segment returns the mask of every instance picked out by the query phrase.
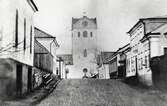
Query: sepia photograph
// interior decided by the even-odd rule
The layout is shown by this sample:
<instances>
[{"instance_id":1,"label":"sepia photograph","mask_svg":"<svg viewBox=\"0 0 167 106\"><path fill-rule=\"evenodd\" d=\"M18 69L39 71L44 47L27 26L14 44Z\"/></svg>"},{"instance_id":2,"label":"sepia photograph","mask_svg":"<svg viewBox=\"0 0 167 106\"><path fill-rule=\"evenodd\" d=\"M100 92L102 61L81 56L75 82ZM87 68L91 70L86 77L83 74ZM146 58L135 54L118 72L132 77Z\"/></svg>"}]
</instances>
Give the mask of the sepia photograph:
<instances>
[{"instance_id":1,"label":"sepia photograph","mask_svg":"<svg viewBox=\"0 0 167 106\"><path fill-rule=\"evenodd\" d=\"M0 0L0 85L0 106L167 106L167 0Z\"/></svg>"}]
</instances>

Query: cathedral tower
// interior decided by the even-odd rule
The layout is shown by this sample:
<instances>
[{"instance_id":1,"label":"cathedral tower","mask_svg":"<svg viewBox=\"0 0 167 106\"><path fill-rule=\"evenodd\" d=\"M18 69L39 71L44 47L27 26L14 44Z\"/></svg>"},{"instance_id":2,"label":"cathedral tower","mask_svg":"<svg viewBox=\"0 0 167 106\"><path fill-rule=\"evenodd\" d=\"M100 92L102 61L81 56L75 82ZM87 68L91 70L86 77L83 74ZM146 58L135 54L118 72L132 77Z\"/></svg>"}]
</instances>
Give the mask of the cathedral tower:
<instances>
[{"instance_id":1,"label":"cathedral tower","mask_svg":"<svg viewBox=\"0 0 167 106\"><path fill-rule=\"evenodd\" d=\"M83 18L72 18L72 53L73 57L74 71L73 69L76 78L82 78L84 76L83 69L88 69L87 76L90 76L90 73L94 73L96 70L97 64L96 66L97 45L97 23L96 18L89 18L86 16L81 17Z\"/></svg>"}]
</instances>

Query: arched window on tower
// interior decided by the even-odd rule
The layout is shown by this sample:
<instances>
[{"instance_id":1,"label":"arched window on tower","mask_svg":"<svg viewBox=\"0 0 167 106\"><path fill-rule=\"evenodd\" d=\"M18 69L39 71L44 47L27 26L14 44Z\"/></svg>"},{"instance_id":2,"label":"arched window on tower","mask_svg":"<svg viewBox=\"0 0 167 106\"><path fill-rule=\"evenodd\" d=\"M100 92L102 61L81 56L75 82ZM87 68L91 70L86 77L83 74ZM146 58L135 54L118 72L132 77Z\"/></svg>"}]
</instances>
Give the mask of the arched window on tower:
<instances>
[{"instance_id":1,"label":"arched window on tower","mask_svg":"<svg viewBox=\"0 0 167 106\"><path fill-rule=\"evenodd\" d=\"M88 32L86 31L83 32L83 37L87 37Z\"/></svg>"},{"instance_id":2,"label":"arched window on tower","mask_svg":"<svg viewBox=\"0 0 167 106\"><path fill-rule=\"evenodd\" d=\"M87 57L87 51L88 50L84 49L84 57Z\"/></svg>"},{"instance_id":3,"label":"arched window on tower","mask_svg":"<svg viewBox=\"0 0 167 106\"><path fill-rule=\"evenodd\" d=\"M78 32L78 37L80 37L80 32Z\"/></svg>"},{"instance_id":4,"label":"arched window on tower","mask_svg":"<svg viewBox=\"0 0 167 106\"><path fill-rule=\"evenodd\" d=\"M90 36L93 37L93 32L90 32Z\"/></svg>"}]
</instances>

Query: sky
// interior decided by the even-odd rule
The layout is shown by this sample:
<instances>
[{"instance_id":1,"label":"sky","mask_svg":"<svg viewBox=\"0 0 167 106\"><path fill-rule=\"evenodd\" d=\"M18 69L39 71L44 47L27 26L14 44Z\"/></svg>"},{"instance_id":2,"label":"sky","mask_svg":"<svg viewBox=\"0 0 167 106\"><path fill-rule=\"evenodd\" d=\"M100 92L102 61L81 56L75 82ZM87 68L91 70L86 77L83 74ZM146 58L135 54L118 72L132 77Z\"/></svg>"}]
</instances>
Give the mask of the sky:
<instances>
[{"instance_id":1,"label":"sky","mask_svg":"<svg viewBox=\"0 0 167 106\"><path fill-rule=\"evenodd\" d=\"M71 25L72 17L77 18L81 17L84 15L86 15L91 18L97 18L98 30L98 42L99 48L103 51L115 51L119 48L129 43L129 37L126 32L127 32L136 24L140 17L141 18L146 18L151 17L162 16L167 15L167 0L34 0L39 10L39 11L35 13L34 18L34 20L35 26L57 38L58 44L59 42L60 47L58 50L58 54L70 54L72 45L71 40ZM83 13L86 12L86 14Z\"/></svg>"}]
</instances>

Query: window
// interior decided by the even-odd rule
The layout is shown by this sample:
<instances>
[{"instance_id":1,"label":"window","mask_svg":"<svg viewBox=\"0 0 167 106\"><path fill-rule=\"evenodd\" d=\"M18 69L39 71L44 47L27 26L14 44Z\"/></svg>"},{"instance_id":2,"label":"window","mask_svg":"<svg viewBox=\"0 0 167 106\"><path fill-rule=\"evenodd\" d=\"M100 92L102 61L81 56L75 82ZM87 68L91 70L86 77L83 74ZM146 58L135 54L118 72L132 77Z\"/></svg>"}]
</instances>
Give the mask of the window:
<instances>
[{"instance_id":1,"label":"window","mask_svg":"<svg viewBox=\"0 0 167 106\"><path fill-rule=\"evenodd\" d=\"M88 22L87 21L83 21L82 24L85 28L88 24Z\"/></svg>"},{"instance_id":2,"label":"window","mask_svg":"<svg viewBox=\"0 0 167 106\"><path fill-rule=\"evenodd\" d=\"M93 37L93 32L90 32L90 36Z\"/></svg>"},{"instance_id":3,"label":"window","mask_svg":"<svg viewBox=\"0 0 167 106\"><path fill-rule=\"evenodd\" d=\"M138 63L138 70L142 69L141 68L141 66L140 62L141 62L139 57L138 61L139 65Z\"/></svg>"},{"instance_id":4,"label":"window","mask_svg":"<svg viewBox=\"0 0 167 106\"><path fill-rule=\"evenodd\" d=\"M18 10L16 10L16 14L15 25L15 46L17 49L18 45Z\"/></svg>"},{"instance_id":5,"label":"window","mask_svg":"<svg viewBox=\"0 0 167 106\"><path fill-rule=\"evenodd\" d=\"M167 55L167 48L164 48L164 55Z\"/></svg>"},{"instance_id":6,"label":"window","mask_svg":"<svg viewBox=\"0 0 167 106\"><path fill-rule=\"evenodd\" d=\"M147 56L145 56L145 67L146 69L148 65Z\"/></svg>"},{"instance_id":7,"label":"window","mask_svg":"<svg viewBox=\"0 0 167 106\"><path fill-rule=\"evenodd\" d=\"M87 51L88 50L84 49L84 57L87 57Z\"/></svg>"},{"instance_id":8,"label":"window","mask_svg":"<svg viewBox=\"0 0 167 106\"><path fill-rule=\"evenodd\" d=\"M84 31L83 33L83 37L87 37L87 31Z\"/></svg>"},{"instance_id":9,"label":"window","mask_svg":"<svg viewBox=\"0 0 167 106\"><path fill-rule=\"evenodd\" d=\"M59 70L57 66L56 68L56 74L58 75L59 74Z\"/></svg>"},{"instance_id":10,"label":"window","mask_svg":"<svg viewBox=\"0 0 167 106\"><path fill-rule=\"evenodd\" d=\"M78 37L80 37L80 32L78 32Z\"/></svg>"},{"instance_id":11,"label":"window","mask_svg":"<svg viewBox=\"0 0 167 106\"><path fill-rule=\"evenodd\" d=\"M24 19L24 44L23 49L26 50L26 19Z\"/></svg>"},{"instance_id":12,"label":"window","mask_svg":"<svg viewBox=\"0 0 167 106\"><path fill-rule=\"evenodd\" d=\"M143 68L143 58L141 58L141 71Z\"/></svg>"},{"instance_id":13,"label":"window","mask_svg":"<svg viewBox=\"0 0 167 106\"><path fill-rule=\"evenodd\" d=\"M30 28L30 53L32 53L32 25Z\"/></svg>"}]
</instances>

